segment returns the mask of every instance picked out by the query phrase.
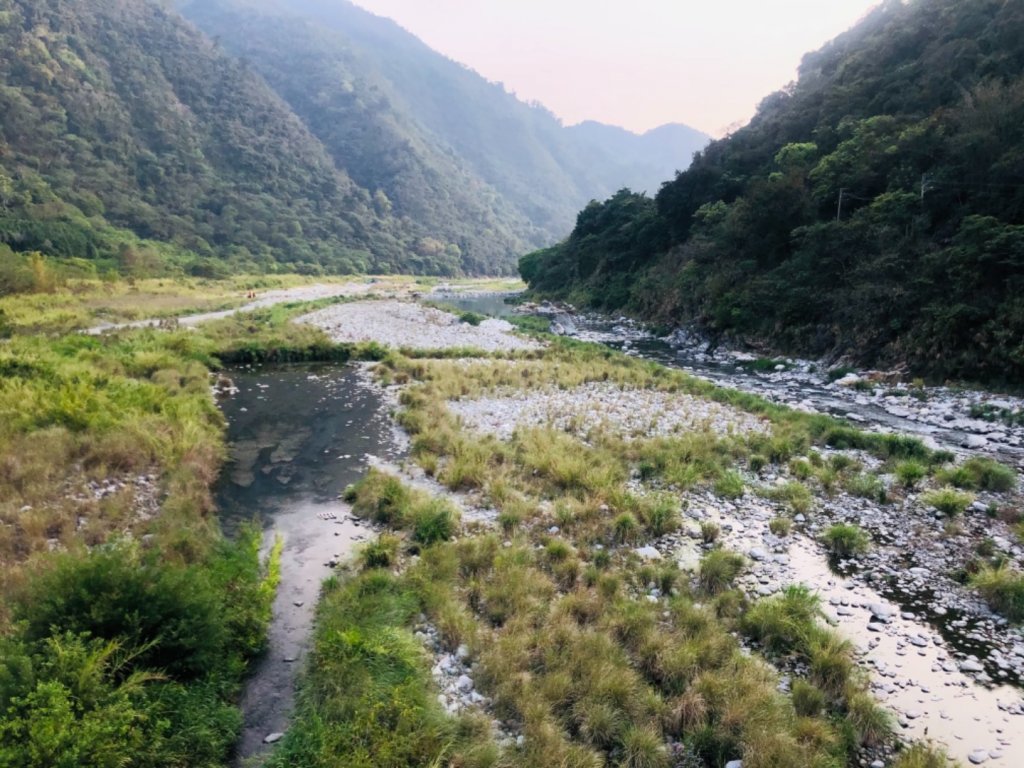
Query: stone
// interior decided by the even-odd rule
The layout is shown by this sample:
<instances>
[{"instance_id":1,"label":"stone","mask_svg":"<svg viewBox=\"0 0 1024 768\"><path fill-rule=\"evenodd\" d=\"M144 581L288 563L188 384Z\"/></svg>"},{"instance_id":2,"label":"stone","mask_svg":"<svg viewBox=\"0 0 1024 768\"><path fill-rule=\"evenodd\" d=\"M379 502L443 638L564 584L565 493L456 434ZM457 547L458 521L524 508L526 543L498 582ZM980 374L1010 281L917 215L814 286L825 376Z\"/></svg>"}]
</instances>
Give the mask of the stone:
<instances>
[{"instance_id":1,"label":"stone","mask_svg":"<svg viewBox=\"0 0 1024 768\"><path fill-rule=\"evenodd\" d=\"M662 555L655 547L648 545L635 550L636 554L643 559L648 560L658 560L662 559Z\"/></svg>"},{"instance_id":2,"label":"stone","mask_svg":"<svg viewBox=\"0 0 1024 768\"><path fill-rule=\"evenodd\" d=\"M990 758L986 750L977 749L968 754L968 759L971 763L976 765L984 763Z\"/></svg>"},{"instance_id":3,"label":"stone","mask_svg":"<svg viewBox=\"0 0 1024 768\"><path fill-rule=\"evenodd\" d=\"M271 744L275 743L279 741L284 737L284 733L278 732L274 732L267 735L262 741L266 744Z\"/></svg>"},{"instance_id":4,"label":"stone","mask_svg":"<svg viewBox=\"0 0 1024 768\"><path fill-rule=\"evenodd\" d=\"M467 693L474 689L474 681L467 675L460 675L456 682L456 688L463 693Z\"/></svg>"}]
</instances>

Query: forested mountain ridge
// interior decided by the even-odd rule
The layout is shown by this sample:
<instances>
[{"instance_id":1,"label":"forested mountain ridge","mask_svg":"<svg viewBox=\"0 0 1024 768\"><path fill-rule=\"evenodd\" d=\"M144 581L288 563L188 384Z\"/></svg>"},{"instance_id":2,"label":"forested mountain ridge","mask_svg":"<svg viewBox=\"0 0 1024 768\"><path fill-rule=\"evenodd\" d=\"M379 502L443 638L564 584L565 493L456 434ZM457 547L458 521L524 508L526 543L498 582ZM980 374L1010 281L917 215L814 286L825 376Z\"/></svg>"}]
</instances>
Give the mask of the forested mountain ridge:
<instances>
[{"instance_id":1,"label":"forested mountain ridge","mask_svg":"<svg viewBox=\"0 0 1024 768\"><path fill-rule=\"evenodd\" d=\"M370 197L334 166L324 149L278 97L244 64L225 55L173 11L143 0L46 0L0 0L0 238L19 250L41 250L53 256L89 258L130 272L142 262L160 260L168 251L191 254L193 268L266 268L282 262L290 269L383 269L403 263L408 236L398 224L374 211ZM150 248L139 243L138 237L155 241Z\"/></svg>"},{"instance_id":2,"label":"forested mountain ridge","mask_svg":"<svg viewBox=\"0 0 1024 768\"><path fill-rule=\"evenodd\" d=\"M600 150L580 150L580 161L566 131L549 113L526 105L469 70L442 57L392 23L349 5L316 4L332 23L273 2L174 3L151 0L0 0L0 245L63 259L89 273L153 274L171 267L205 275L234 271L387 272L496 274L511 271L519 254L565 235L576 207L634 177L631 164L597 160ZM439 104L417 94L424 66L448 85L453 71L465 80L459 87L503 99L512 134L526 133L527 139L474 133L496 124L480 114L494 104L454 99L450 108L473 141L460 143L429 129ZM559 152L544 153L544 168L506 150L505 144L539 152L524 115L541 120L545 137L558 136ZM210 28L210 36L179 14L179 6ZM481 173L480 157L491 165Z\"/></svg>"},{"instance_id":3,"label":"forested mountain ridge","mask_svg":"<svg viewBox=\"0 0 1024 768\"><path fill-rule=\"evenodd\" d=\"M894 0L882 4L852 30L803 60L797 84L764 99L750 125L707 147L688 170L660 190L654 200L625 190L580 212L574 232L564 244L524 257L520 269L534 289L673 323L694 323L714 334L725 334L787 350L835 356L848 353L867 364L905 363L927 375L1021 384L1024 372L1024 4L999 0Z\"/></svg>"},{"instance_id":4,"label":"forested mountain ridge","mask_svg":"<svg viewBox=\"0 0 1024 768\"><path fill-rule=\"evenodd\" d=\"M576 211L590 200L603 197L625 184L650 183L653 191L662 178L688 165L694 152L706 144L710 137L684 126L666 126L643 137L603 125L607 132L594 136L566 126L542 106L525 104L503 88L433 50L392 21L374 15L344 0L179 0L181 11L228 50L248 60L321 138L339 164L364 185L376 185L395 201L413 200L426 188L459 205L470 189L522 239L536 245L562 238L571 227ZM472 212L463 218L468 222L478 214ZM413 177L405 172L415 166Z\"/></svg>"}]
</instances>

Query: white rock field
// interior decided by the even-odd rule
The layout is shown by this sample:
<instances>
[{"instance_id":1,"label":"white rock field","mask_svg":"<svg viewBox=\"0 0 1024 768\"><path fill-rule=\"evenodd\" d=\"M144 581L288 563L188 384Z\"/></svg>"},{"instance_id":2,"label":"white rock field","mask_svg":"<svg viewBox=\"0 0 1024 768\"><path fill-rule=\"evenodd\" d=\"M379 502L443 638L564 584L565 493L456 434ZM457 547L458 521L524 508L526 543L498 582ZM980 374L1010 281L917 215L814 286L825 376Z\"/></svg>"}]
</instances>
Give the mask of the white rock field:
<instances>
[{"instance_id":1,"label":"white rock field","mask_svg":"<svg viewBox=\"0 0 1024 768\"><path fill-rule=\"evenodd\" d=\"M514 327L504 320L488 319L475 326L462 322L450 313L408 302L394 301L363 301L330 306L301 317L298 321L320 328L329 334L334 341L343 343L376 342L394 347L436 350L445 349L470 348L487 352L530 350L540 348L540 344L513 334Z\"/></svg>"},{"instance_id":2,"label":"white rock field","mask_svg":"<svg viewBox=\"0 0 1024 768\"><path fill-rule=\"evenodd\" d=\"M504 395L449 403L449 408L470 429L507 439L520 427L549 427L562 431L571 431L584 435L594 428L603 428L632 439L670 436L686 432L710 430L718 434L768 432L768 424L755 416L733 408L686 394L644 389L625 389L615 384L602 382L585 384L569 390L553 388L529 391L515 391Z\"/></svg>"}]
</instances>

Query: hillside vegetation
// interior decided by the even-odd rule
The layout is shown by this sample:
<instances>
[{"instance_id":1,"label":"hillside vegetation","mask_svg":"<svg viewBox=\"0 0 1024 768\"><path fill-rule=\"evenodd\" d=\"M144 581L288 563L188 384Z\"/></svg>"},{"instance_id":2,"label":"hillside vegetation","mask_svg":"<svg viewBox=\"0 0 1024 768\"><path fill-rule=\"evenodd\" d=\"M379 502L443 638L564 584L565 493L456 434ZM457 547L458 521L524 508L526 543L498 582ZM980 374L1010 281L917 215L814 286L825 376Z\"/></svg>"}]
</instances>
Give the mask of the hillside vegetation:
<instances>
[{"instance_id":1,"label":"hillside vegetation","mask_svg":"<svg viewBox=\"0 0 1024 768\"><path fill-rule=\"evenodd\" d=\"M798 82L764 100L751 124L712 144L653 199L627 190L583 210L568 241L523 258L520 271L536 291L606 308L625 308L657 321L697 324L715 336L728 335L781 349L820 355L853 354L862 364L906 364L926 375L1020 384L1024 379L1024 50L1024 6L999 0L917 0L882 4L853 29L803 60Z\"/></svg>"},{"instance_id":2,"label":"hillside vegetation","mask_svg":"<svg viewBox=\"0 0 1024 768\"><path fill-rule=\"evenodd\" d=\"M184 0L181 11L228 50L250 62L322 140L334 159L364 188L385 193L398 215L433 222L436 228L462 238L475 231L497 246L512 235L528 246L546 244L566 235L579 207L628 183L656 189L663 178L688 165L693 154L710 138L683 125L666 125L643 136L593 122L569 129L542 106L527 104L468 68L441 55L390 20L373 15L344 0Z\"/></svg>"},{"instance_id":3,"label":"hillside vegetation","mask_svg":"<svg viewBox=\"0 0 1024 768\"><path fill-rule=\"evenodd\" d=\"M486 274L510 273L519 254L565 235L577 207L639 177L650 177L660 155L662 175L686 164L705 137L669 126L669 134L693 135L692 145L639 140L634 155L593 148L575 154L569 132L548 112L528 106L469 70L435 53L396 25L345 4L284 5L256 2L178 3L209 35L181 16L173 3L133 0L108 3L97 0L0 0L0 242L17 252L57 257L86 278L106 273L137 276L186 272L203 277L243 272Z\"/></svg>"}]
</instances>

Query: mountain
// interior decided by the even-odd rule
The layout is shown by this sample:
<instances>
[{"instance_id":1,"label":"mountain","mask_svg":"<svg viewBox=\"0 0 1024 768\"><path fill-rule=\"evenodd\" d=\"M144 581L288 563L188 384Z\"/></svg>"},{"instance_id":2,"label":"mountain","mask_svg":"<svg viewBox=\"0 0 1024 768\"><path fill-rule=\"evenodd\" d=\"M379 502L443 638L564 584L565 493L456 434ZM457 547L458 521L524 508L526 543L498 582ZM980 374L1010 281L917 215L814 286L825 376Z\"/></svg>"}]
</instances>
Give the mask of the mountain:
<instances>
[{"instance_id":1,"label":"mountain","mask_svg":"<svg viewBox=\"0 0 1024 768\"><path fill-rule=\"evenodd\" d=\"M375 211L371 197L334 164L317 139L249 66L226 55L173 11L143 0L46 0L0 0L0 240L20 249L38 249L56 256L85 257L128 272L173 254L187 260L197 272L227 265L250 268L327 269L344 271L402 266L409 235L393 220Z\"/></svg>"},{"instance_id":2,"label":"mountain","mask_svg":"<svg viewBox=\"0 0 1024 768\"><path fill-rule=\"evenodd\" d=\"M560 245L530 254L521 261L521 272L535 291L676 324L690 324L764 348L837 357L846 354L867 365L905 364L921 374L1020 385L1024 378L1024 4L999 0L888 0L847 33L803 59L797 82L764 100L750 124L703 150L689 167L650 198L624 191L579 213L573 234Z\"/></svg>"},{"instance_id":3,"label":"mountain","mask_svg":"<svg viewBox=\"0 0 1024 768\"><path fill-rule=\"evenodd\" d=\"M649 178L659 150L648 153L640 136L632 153L579 141L546 110L522 103L503 89L433 51L398 26L343 2L104 0L0 0L0 244L61 258L90 275L110 270L138 275L182 268L196 274L270 270L307 272L397 271L438 274L494 274L512 271L519 254L565 236L578 207L635 179ZM662 146L664 173L687 162L693 147Z\"/></svg>"},{"instance_id":4,"label":"mountain","mask_svg":"<svg viewBox=\"0 0 1024 768\"><path fill-rule=\"evenodd\" d=\"M688 126L676 123L664 125L639 135L621 128L592 121L585 121L567 129L575 145L592 154L592 167L604 164L609 169L604 171L606 186L611 185L616 190L626 187L638 192L656 193L667 177L689 166L693 156L710 142L710 137Z\"/></svg>"},{"instance_id":5,"label":"mountain","mask_svg":"<svg viewBox=\"0 0 1024 768\"><path fill-rule=\"evenodd\" d=\"M479 204L481 194L509 231L531 245L547 244L568 233L578 207L629 184L650 185L688 165L693 154L710 138L684 126L668 126L641 137L610 127L606 133L566 127L544 107L525 104L502 87L436 52L390 20L373 15L344 0L182 0L181 11L229 51L251 63L327 145L337 164L370 188L378 187L402 210L428 190L463 212L467 195ZM410 186L408 170L417 167L421 182ZM437 218L452 221L449 214Z\"/></svg>"}]
</instances>

